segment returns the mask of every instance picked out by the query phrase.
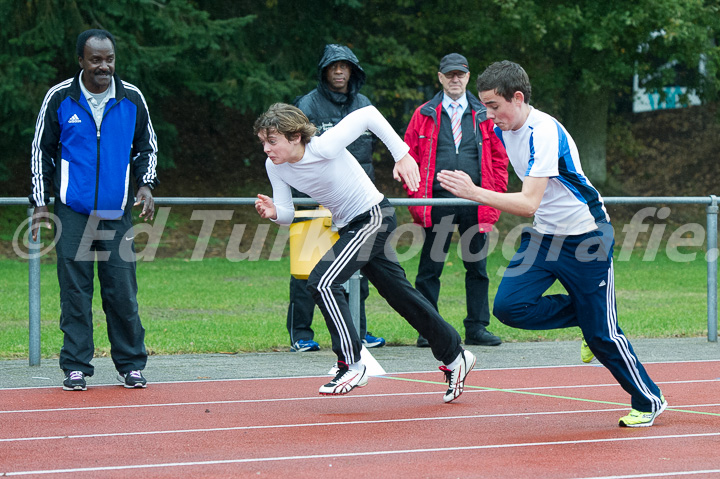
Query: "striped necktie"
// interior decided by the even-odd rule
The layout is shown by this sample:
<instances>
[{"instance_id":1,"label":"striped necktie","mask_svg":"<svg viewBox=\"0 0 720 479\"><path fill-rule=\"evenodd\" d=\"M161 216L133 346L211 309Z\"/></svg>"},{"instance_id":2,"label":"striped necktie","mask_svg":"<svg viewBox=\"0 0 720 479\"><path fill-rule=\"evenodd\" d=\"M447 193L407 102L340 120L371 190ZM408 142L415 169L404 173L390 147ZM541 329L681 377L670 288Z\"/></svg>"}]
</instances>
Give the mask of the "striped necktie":
<instances>
[{"instance_id":1,"label":"striped necktie","mask_svg":"<svg viewBox=\"0 0 720 479\"><path fill-rule=\"evenodd\" d=\"M460 105L456 102L452 102L451 105L452 112L451 119L452 132L454 140L456 151L458 151L462 136L461 123L461 116L459 112Z\"/></svg>"}]
</instances>

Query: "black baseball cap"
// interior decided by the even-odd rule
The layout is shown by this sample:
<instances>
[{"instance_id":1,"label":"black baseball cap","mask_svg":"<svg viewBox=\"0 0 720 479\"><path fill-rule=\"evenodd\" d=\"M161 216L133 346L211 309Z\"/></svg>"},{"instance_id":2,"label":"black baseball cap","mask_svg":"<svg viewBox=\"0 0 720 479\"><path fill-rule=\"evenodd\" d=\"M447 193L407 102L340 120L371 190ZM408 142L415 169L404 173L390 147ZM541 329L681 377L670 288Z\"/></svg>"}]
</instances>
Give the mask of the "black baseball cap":
<instances>
[{"instance_id":1,"label":"black baseball cap","mask_svg":"<svg viewBox=\"0 0 720 479\"><path fill-rule=\"evenodd\" d=\"M450 53L442 58L439 65L439 69L440 73L447 73L453 71L469 72L468 62L465 57L457 53Z\"/></svg>"}]
</instances>

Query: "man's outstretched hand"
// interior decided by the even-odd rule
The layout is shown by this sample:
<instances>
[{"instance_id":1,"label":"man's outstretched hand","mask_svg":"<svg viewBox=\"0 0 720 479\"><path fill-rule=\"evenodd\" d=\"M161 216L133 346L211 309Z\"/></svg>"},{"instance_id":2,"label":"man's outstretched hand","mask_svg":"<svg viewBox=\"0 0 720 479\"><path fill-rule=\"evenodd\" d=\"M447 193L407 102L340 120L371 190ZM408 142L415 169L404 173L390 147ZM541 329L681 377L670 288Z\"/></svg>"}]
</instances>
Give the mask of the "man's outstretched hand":
<instances>
[{"instance_id":1,"label":"man's outstretched hand","mask_svg":"<svg viewBox=\"0 0 720 479\"><path fill-rule=\"evenodd\" d=\"M404 181L410 191L414 192L418 190L419 186L420 176L418 165L417 163L410 154L406 154L403 158L396 162L393 171L393 175L394 179L401 182Z\"/></svg>"}]
</instances>

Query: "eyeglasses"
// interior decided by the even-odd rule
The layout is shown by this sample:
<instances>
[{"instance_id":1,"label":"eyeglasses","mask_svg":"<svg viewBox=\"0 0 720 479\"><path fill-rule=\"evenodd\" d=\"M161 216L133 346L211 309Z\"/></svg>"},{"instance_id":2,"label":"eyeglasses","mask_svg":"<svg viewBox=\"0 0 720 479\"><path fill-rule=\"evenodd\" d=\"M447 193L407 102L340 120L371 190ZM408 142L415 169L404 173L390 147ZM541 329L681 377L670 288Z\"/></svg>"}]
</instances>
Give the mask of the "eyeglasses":
<instances>
[{"instance_id":1,"label":"eyeglasses","mask_svg":"<svg viewBox=\"0 0 720 479\"><path fill-rule=\"evenodd\" d=\"M448 80L452 80L455 77L459 78L457 79L462 79L466 76L467 72L454 71L454 72L445 73L443 74Z\"/></svg>"}]
</instances>

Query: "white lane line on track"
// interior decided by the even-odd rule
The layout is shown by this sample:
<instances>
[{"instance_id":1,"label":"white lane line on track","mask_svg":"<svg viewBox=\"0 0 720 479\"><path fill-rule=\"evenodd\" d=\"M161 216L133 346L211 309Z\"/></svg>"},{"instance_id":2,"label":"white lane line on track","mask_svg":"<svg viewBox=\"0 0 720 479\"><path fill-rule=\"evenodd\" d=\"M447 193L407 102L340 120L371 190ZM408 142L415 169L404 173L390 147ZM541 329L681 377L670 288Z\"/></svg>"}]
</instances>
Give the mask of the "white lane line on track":
<instances>
[{"instance_id":1,"label":"white lane line on track","mask_svg":"<svg viewBox=\"0 0 720 479\"><path fill-rule=\"evenodd\" d=\"M277 424L208 428L165 430L126 432L47 436L6 438L0 438L0 443L77 439L86 439L112 437L140 436L220 432L250 430L286 429L313 427L345 426L350 425L406 423L413 422L444 421L479 419L486 419L562 415L626 411L628 407L618 408L532 412L451 416L416 417L410 418L374 420L360 420L314 423L301 423ZM720 404L714 404L706 406L720 406Z\"/></svg>"},{"instance_id":2,"label":"white lane line on track","mask_svg":"<svg viewBox=\"0 0 720 479\"><path fill-rule=\"evenodd\" d=\"M649 478L668 477L687 476L691 475L720 473L720 469L714 469L712 470L684 471L657 473L634 474L628 475L600 476L597 476L578 478L573 479L632 479Z\"/></svg>"},{"instance_id":3,"label":"white lane line on track","mask_svg":"<svg viewBox=\"0 0 720 479\"><path fill-rule=\"evenodd\" d=\"M95 410L155 407L169 407L253 403L258 403L314 400L329 400L324 396L309 396L307 397L256 399L230 400L185 402L113 405L34 409L8 410L0 410L0 414L35 413L84 411ZM607 387L618 387L617 383L572 385L558 386L542 386L523 388L501 388L479 389L483 387L467 384L464 394L493 393L508 391L539 391ZM434 395L442 393L435 391L392 393L378 394L359 394L334 397L335 400L343 399L348 400L372 397L411 396ZM675 384L720 382L717 378L708 380L692 380L657 382L658 385ZM377 379L392 379L394 378L381 376ZM78 392L73 392L69 394L83 394Z\"/></svg>"},{"instance_id":4,"label":"white lane line on track","mask_svg":"<svg viewBox=\"0 0 720 479\"><path fill-rule=\"evenodd\" d=\"M395 450L385 450L361 452L310 455L252 458L189 462L179 462L156 464L142 464L64 469L4 472L4 476L9 476L74 473L159 468L201 466L231 464L254 463L351 457L360 457L401 454L409 454L444 453L456 451L486 450L528 447L551 446L605 443L670 439L684 439L720 436L720 432L712 433L635 437L559 441L487 445Z\"/></svg>"},{"instance_id":5,"label":"white lane line on track","mask_svg":"<svg viewBox=\"0 0 720 479\"><path fill-rule=\"evenodd\" d=\"M94 406L72 407L37 409L10 409L0 412L0 414L12 414L58 412L86 411L108 409L132 409L150 407L169 407L198 406L228 404L243 404L277 402L294 401L328 401L326 396L307 396L305 397L256 399L231 399L220 401L202 401L138 404L122 404L111 406ZM473 389L473 387L481 388L484 386L475 386L468 384L464 394L497 393L517 391L547 391L554 390L614 387L618 387L618 383L609 383L607 384L587 384L560 386L538 386L526 388ZM381 394L355 394L348 396L338 396L331 399L338 400L347 400L377 397L408 396L423 396L440 394L436 391L426 391L422 392L389 393ZM718 379L700 379L694 380L657 382L658 385L667 384L680 384L697 383L720 382ZM380 376L377 379L393 379ZM83 394L74 392L71 394Z\"/></svg>"},{"instance_id":6,"label":"white lane line on track","mask_svg":"<svg viewBox=\"0 0 720 479\"><path fill-rule=\"evenodd\" d=\"M329 375L316 376L297 376L275 377L247 378L213 379L206 379L167 381L150 381L149 384L186 384L245 381L297 379L324 378ZM569 368L603 368L602 364L570 364L566 365L536 366L476 369L474 371L483 371L487 372L544 369ZM703 359L703 360L666 361L652 362L643 362L644 365L651 365L666 364L670 365L700 363L707 363L720 362L720 360ZM4 391L31 390L40 389L55 389L61 386L57 385L51 386L34 386L10 388L0 388L0 394ZM401 371L397 372L389 371L386 375L422 374L437 373L437 370L430 370L426 371ZM123 385L116 382L91 384L88 387L117 387ZM720 380L719 377L714 380Z\"/></svg>"},{"instance_id":7,"label":"white lane line on track","mask_svg":"<svg viewBox=\"0 0 720 479\"><path fill-rule=\"evenodd\" d=\"M59 412L88 411L92 410L158 407L175 407L205 405L240 404L247 403L263 403L272 402L329 400L323 396L309 396L307 397L255 399L209 401L162 403L113 405L33 409L7 410L0 410L0 414L36 413ZM475 389L472 387L482 387L467 384L464 394L495 393L507 391L539 391L573 389L608 387L618 387L618 383L610 383L606 384L596 384L535 387L521 388ZM423 392L388 393L384 394L360 394L339 396L332 399L338 400L342 399L349 400L373 397L412 396L433 395L440 394L444 391L427 391ZM720 382L717 378L710 380L692 380L657 382L657 385ZM391 379L393 378L380 376L376 379ZM72 392L66 394L83 394L79 392Z\"/></svg>"}]
</instances>

